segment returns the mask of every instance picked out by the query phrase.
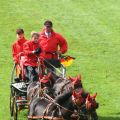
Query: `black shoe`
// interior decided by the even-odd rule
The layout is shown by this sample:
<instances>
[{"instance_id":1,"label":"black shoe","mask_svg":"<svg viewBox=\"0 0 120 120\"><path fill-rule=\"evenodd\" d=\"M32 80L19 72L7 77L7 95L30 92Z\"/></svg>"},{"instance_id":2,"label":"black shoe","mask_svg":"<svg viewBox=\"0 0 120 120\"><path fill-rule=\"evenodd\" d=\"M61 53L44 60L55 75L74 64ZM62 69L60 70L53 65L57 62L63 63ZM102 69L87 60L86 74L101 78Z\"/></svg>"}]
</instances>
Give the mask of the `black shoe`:
<instances>
[{"instance_id":1,"label":"black shoe","mask_svg":"<svg viewBox=\"0 0 120 120\"><path fill-rule=\"evenodd\" d=\"M21 82L19 81L21 80L17 77L14 78L15 83Z\"/></svg>"}]
</instances>

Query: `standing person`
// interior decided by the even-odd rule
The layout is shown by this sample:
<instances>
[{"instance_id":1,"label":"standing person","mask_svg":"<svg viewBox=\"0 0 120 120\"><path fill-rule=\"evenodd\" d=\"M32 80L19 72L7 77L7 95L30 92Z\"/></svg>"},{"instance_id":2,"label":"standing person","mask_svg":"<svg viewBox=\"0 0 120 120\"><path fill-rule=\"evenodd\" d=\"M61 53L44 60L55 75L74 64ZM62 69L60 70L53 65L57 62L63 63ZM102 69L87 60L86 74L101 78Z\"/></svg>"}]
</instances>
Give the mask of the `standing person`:
<instances>
[{"instance_id":1,"label":"standing person","mask_svg":"<svg viewBox=\"0 0 120 120\"><path fill-rule=\"evenodd\" d=\"M25 58L26 56L26 61L24 63L25 73L25 77L27 77L29 81L38 81L38 62L37 64L38 58L39 56L41 51L39 43L39 33L34 32L30 35L32 36L32 40L26 42L23 47Z\"/></svg>"},{"instance_id":2,"label":"standing person","mask_svg":"<svg viewBox=\"0 0 120 120\"><path fill-rule=\"evenodd\" d=\"M17 41L15 41L12 45L12 53L13 59L15 64L19 64L20 60L19 62L20 58L21 54L22 56L23 50L23 44L27 41L25 37L24 36L24 30L20 28L16 30L17 37Z\"/></svg>"},{"instance_id":3,"label":"standing person","mask_svg":"<svg viewBox=\"0 0 120 120\"><path fill-rule=\"evenodd\" d=\"M60 67L60 64L58 58L58 54L62 54L66 53L68 48L67 43L67 42L63 36L58 33L56 33L53 29L53 25L52 21L48 20L44 22L44 28L40 33L40 43L42 50L41 56L45 61L48 61L46 64L46 62L45 63L48 68L50 71L54 71L55 70L53 66L58 67ZM50 63L49 65L48 62Z\"/></svg>"}]
</instances>

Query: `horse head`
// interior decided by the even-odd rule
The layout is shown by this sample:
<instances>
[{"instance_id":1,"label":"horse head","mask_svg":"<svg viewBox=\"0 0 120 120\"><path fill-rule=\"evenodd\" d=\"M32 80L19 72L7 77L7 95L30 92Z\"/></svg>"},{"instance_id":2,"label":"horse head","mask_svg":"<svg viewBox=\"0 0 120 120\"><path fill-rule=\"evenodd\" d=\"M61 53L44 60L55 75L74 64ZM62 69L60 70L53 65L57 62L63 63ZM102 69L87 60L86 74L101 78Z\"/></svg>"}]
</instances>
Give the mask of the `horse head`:
<instances>
[{"instance_id":1,"label":"horse head","mask_svg":"<svg viewBox=\"0 0 120 120\"><path fill-rule=\"evenodd\" d=\"M75 91L75 89L72 93L72 100L75 105L79 107L81 107L81 105L85 103L85 98L83 94L84 94L84 90L82 89L78 90L80 91Z\"/></svg>"},{"instance_id":2,"label":"horse head","mask_svg":"<svg viewBox=\"0 0 120 120\"><path fill-rule=\"evenodd\" d=\"M92 95L88 94L87 98L86 99L86 107L87 111L89 111L94 110L98 108L98 104L95 99L97 95L97 93L96 93Z\"/></svg>"},{"instance_id":3,"label":"horse head","mask_svg":"<svg viewBox=\"0 0 120 120\"><path fill-rule=\"evenodd\" d=\"M81 80L81 75L76 76L78 77L70 77L70 75L68 79L72 81L72 85L73 89L79 89L83 88Z\"/></svg>"}]
</instances>

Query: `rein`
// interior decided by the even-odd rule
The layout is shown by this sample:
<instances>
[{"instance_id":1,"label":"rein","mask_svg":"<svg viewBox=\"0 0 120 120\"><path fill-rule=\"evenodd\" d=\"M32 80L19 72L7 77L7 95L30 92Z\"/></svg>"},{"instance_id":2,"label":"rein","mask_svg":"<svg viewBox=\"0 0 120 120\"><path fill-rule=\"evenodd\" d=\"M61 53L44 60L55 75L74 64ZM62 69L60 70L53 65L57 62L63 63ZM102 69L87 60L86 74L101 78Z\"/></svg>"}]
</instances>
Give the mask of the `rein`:
<instances>
[{"instance_id":1,"label":"rein","mask_svg":"<svg viewBox=\"0 0 120 120\"><path fill-rule=\"evenodd\" d=\"M70 81L69 81L63 85L61 89L61 92L63 92L64 87L70 83Z\"/></svg>"},{"instance_id":2,"label":"rein","mask_svg":"<svg viewBox=\"0 0 120 120\"><path fill-rule=\"evenodd\" d=\"M42 57L42 59L52 67L58 72L61 74L62 74L62 72L49 62L45 59ZM55 74L56 74L53 70L52 72Z\"/></svg>"},{"instance_id":3,"label":"rein","mask_svg":"<svg viewBox=\"0 0 120 120\"><path fill-rule=\"evenodd\" d=\"M32 101L33 97L40 97L40 95L42 95L43 94L44 88L42 89L40 84L37 84L37 86L36 86L32 89L32 93L31 94L32 99L30 100L30 103ZM37 93L36 92L37 92ZM36 93L36 94L35 94Z\"/></svg>"},{"instance_id":4,"label":"rein","mask_svg":"<svg viewBox=\"0 0 120 120\"><path fill-rule=\"evenodd\" d=\"M46 97L44 97L47 100L55 104L55 105L57 105L58 107L62 108L67 111L72 113L75 113L76 114L76 113L78 114L77 112L72 111L58 104L58 103L54 102L54 99L50 97L49 95L46 94L45 92L44 94ZM46 97L48 97L46 98ZM49 98L47 99L47 98Z\"/></svg>"}]
</instances>

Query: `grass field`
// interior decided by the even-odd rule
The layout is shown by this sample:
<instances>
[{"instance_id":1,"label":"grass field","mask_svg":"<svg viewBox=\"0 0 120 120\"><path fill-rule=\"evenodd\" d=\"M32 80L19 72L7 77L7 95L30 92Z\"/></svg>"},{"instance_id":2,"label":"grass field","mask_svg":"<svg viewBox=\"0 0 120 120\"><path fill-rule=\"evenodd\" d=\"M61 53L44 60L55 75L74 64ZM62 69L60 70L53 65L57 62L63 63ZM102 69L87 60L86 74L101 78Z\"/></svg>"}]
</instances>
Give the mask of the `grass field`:
<instances>
[{"instance_id":1,"label":"grass field","mask_svg":"<svg viewBox=\"0 0 120 120\"><path fill-rule=\"evenodd\" d=\"M43 28L43 23L47 18L53 21L55 30L60 33L67 39L69 46L69 50L67 54L76 57L76 59L73 65L67 68L67 74L73 76L80 74L82 74L83 83L86 90L92 93L96 92L98 93L97 100L100 104L99 110L97 110L100 120L120 120L120 0L33 0L0 0L0 120L10 120L9 106L10 80L11 72L13 64L11 53L11 45L16 38L15 32L16 28L20 27L24 28L26 36L29 40L30 36L30 33L32 30L39 31ZM26 120L26 112L21 111L20 114L19 120Z\"/></svg>"}]
</instances>

